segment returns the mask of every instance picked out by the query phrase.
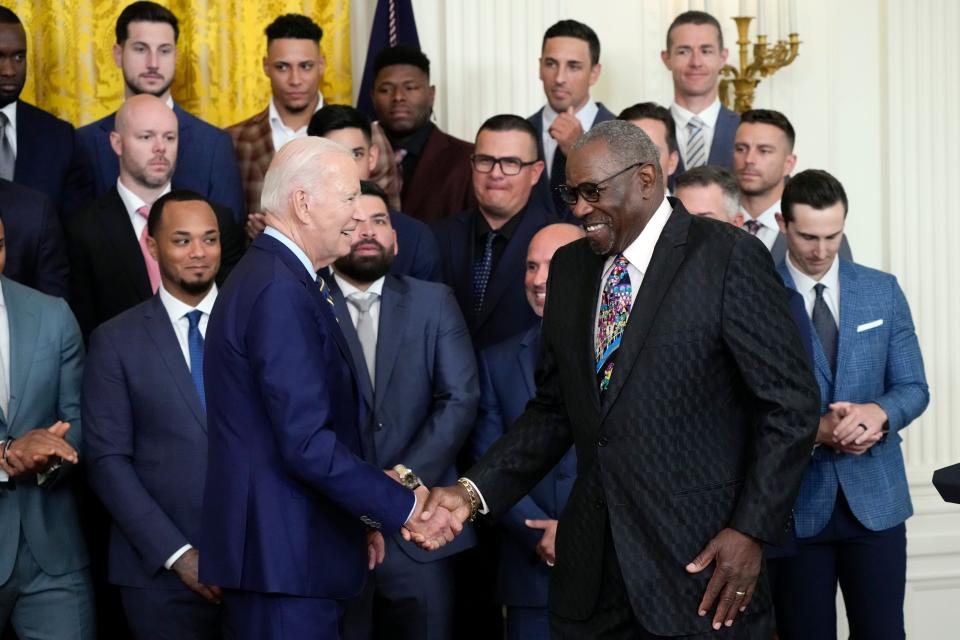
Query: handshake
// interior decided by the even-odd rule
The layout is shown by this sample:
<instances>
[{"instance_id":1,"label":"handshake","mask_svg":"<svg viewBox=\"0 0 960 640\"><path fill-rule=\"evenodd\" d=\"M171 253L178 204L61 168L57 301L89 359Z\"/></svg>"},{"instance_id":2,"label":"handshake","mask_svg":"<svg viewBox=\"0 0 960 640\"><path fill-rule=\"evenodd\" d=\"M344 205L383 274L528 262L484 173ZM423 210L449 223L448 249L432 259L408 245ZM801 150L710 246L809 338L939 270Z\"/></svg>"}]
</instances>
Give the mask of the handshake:
<instances>
[{"instance_id":1,"label":"handshake","mask_svg":"<svg viewBox=\"0 0 960 640\"><path fill-rule=\"evenodd\" d=\"M464 481L450 487L436 487L430 490L421 485L414 490L417 501L415 510L401 530L404 539L415 543L425 550L435 550L452 541L462 531L464 522L473 519L479 509L479 499L473 487ZM395 472L391 471L386 472L392 476Z\"/></svg>"}]
</instances>

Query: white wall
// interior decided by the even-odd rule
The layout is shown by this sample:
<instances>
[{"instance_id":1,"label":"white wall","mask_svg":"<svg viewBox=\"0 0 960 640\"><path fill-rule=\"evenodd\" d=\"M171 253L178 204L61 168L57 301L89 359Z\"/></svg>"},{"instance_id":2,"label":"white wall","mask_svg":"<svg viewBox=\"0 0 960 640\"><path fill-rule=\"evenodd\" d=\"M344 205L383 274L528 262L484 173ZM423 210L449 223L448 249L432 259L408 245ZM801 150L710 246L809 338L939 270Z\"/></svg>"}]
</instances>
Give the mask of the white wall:
<instances>
[{"instance_id":1,"label":"white wall","mask_svg":"<svg viewBox=\"0 0 960 640\"><path fill-rule=\"evenodd\" d=\"M953 211L951 183L960 176L960 162L956 152L960 137L960 49L951 44L960 27L960 4L952 0L919 0L911 4L893 0L799 0L800 56L793 64L761 82L754 105L782 110L797 128L798 170L815 167L831 171L845 184L851 203L846 230L858 262L896 273L910 301L924 353L933 402L924 416L907 430L904 451L917 515L908 522L907 624L909 638L954 638L957 632L949 614L960 593L960 506L944 505L929 482L934 469L960 460L960 398L960 341L952 335L960 317L960 300L949 283L960 281L960 258L952 251L960 234L960 216ZM669 21L683 9L708 6L721 21L731 61L739 60L733 16L739 13L739 0L413 0L422 47L432 60L438 124L450 133L470 140L484 118L503 111L529 115L544 102L536 66L543 30L559 18L575 18L590 24L601 38L603 73L592 94L615 112L638 101L655 100L667 105L672 98L670 77L659 59ZM353 1L354 76L360 76L375 0Z\"/></svg>"}]
</instances>

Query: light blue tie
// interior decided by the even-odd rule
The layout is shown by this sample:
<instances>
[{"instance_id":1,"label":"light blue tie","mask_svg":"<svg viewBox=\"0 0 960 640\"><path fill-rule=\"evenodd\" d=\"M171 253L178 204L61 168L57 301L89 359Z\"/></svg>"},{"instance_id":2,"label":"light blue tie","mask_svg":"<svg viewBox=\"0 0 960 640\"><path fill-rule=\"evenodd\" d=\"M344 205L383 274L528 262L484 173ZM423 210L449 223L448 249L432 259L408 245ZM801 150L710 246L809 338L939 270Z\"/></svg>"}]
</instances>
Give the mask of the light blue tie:
<instances>
[{"instance_id":1,"label":"light blue tie","mask_svg":"<svg viewBox=\"0 0 960 640\"><path fill-rule=\"evenodd\" d=\"M184 315L189 321L188 342L188 347L190 359L190 365L191 375L198 394L201 406L205 412L206 410L203 371L203 349L204 339L199 329L199 322L203 312L199 310L194 310Z\"/></svg>"}]
</instances>

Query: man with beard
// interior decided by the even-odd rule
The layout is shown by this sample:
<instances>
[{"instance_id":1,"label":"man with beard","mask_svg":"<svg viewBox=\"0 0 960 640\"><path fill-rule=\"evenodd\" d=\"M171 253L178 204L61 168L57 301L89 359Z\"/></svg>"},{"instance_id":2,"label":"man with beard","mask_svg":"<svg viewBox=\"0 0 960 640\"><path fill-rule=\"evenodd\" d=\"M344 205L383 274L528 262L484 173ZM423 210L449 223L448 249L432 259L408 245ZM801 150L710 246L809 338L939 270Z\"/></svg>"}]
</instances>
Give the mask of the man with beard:
<instances>
[{"instance_id":1,"label":"man with beard","mask_svg":"<svg viewBox=\"0 0 960 640\"><path fill-rule=\"evenodd\" d=\"M133 636L139 640L167 638L215 639L220 637L219 589L199 583L197 541L207 457L206 416L203 383L203 342L207 324L218 292L214 279L220 266L220 231L215 211L201 195L188 191L173 191L154 201L147 227L147 246L158 264L161 281L157 294L100 326L92 335L84 376L83 441L90 483L112 518L109 555L109 582L120 586L123 608Z\"/></svg>"},{"instance_id":2,"label":"man with beard","mask_svg":"<svg viewBox=\"0 0 960 640\"><path fill-rule=\"evenodd\" d=\"M597 124L574 145L561 193L585 228L587 238L558 249L551 263L537 372L537 392L516 423L455 486L434 489L421 517L428 520L434 507L445 507L464 520L479 513L498 517L532 489L575 443L579 473L559 522L549 596L550 622L554 638L641 638L671 636L698 638L770 638L773 629L771 603L761 561L762 541L777 542L783 533L817 430L818 389L789 314L786 295L763 245L733 226L689 215L677 199L666 199L656 147L642 130L625 121Z\"/></svg>"},{"instance_id":3,"label":"man with beard","mask_svg":"<svg viewBox=\"0 0 960 640\"><path fill-rule=\"evenodd\" d=\"M179 144L177 116L161 99L147 94L129 97L111 122L116 128L110 134L110 145L119 167L119 174L106 194L70 219L66 228L68 254L70 259L71 304L85 337L100 323L151 297L157 292L161 279L159 268L147 245L147 224L152 204L161 196L171 191L171 178L175 170ZM214 205L219 223L222 252L218 282L223 282L243 251L243 233L223 206Z\"/></svg>"},{"instance_id":4,"label":"man with beard","mask_svg":"<svg viewBox=\"0 0 960 640\"><path fill-rule=\"evenodd\" d=\"M68 208L72 210L88 202L92 196L89 176L84 169L76 143L73 126L49 113L19 99L26 80L27 68L27 42L25 30L17 15L7 7L0 7L0 117L0 178L12 181L45 194L49 199L56 214Z\"/></svg>"},{"instance_id":5,"label":"man with beard","mask_svg":"<svg viewBox=\"0 0 960 640\"><path fill-rule=\"evenodd\" d=\"M370 443L365 458L399 482L407 484L414 473L427 487L456 481L455 459L474 424L479 396L476 365L469 333L452 291L444 285L388 273L398 249L395 233L391 226L387 194L373 183L361 180L360 206L367 218L356 227L349 255L334 262L333 286L335 311L347 340L356 370L367 422L361 425L364 441ZM386 560L372 572L361 595L347 604L341 630L344 640L402 637L440 639L453 637L453 576L452 555L475 544L473 530L469 529L438 553L427 553L395 532L386 537Z\"/></svg>"},{"instance_id":6,"label":"man with beard","mask_svg":"<svg viewBox=\"0 0 960 640\"><path fill-rule=\"evenodd\" d=\"M175 111L179 125L179 152L172 157L176 159L175 184L199 192L211 201L229 207L236 221L241 222L246 214L240 177L230 138L225 132L187 112L173 101L170 90L175 70L179 27L177 17L166 8L153 2L139 1L129 5L120 13L115 26L116 41L112 50L115 63L121 69L125 83L124 98L144 94L155 95ZM112 149L111 133L115 128L115 113L80 128L77 133L82 154L93 180L93 197L102 197L113 188L119 172L117 159Z\"/></svg>"},{"instance_id":7,"label":"man with beard","mask_svg":"<svg viewBox=\"0 0 960 640\"><path fill-rule=\"evenodd\" d=\"M795 130L784 114L774 110L754 109L743 113L736 131L733 154L733 169L740 191L740 210L743 220L742 227L759 238L770 251L775 264L780 265L784 260L787 248L786 236L780 230L781 210L781 198L786 182L796 163L796 156L793 152L795 141ZM851 251L844 233L839 251L842 259L852 261Z\"/></svg>"}]
</instances>

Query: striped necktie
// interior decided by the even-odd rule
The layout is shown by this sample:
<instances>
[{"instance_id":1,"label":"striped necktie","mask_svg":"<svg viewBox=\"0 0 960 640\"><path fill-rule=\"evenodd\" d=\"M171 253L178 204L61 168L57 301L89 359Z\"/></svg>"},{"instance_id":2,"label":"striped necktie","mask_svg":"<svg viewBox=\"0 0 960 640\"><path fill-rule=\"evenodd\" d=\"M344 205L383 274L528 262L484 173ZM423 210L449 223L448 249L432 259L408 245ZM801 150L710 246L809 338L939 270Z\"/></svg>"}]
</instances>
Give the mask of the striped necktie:
<instances>
[{"instance_id":1,"label":"striped necktie","mask_svg":"<svg viewBox=\"0 0 960 640\"><path fill-rule=\"evenodd\" d=\"M695 116L687 122L688 138L686 149L686 162L685 169L691 169L706 164L706 151L704 133L705 122L699 116Z\"/></svg>"}]
</instances>

